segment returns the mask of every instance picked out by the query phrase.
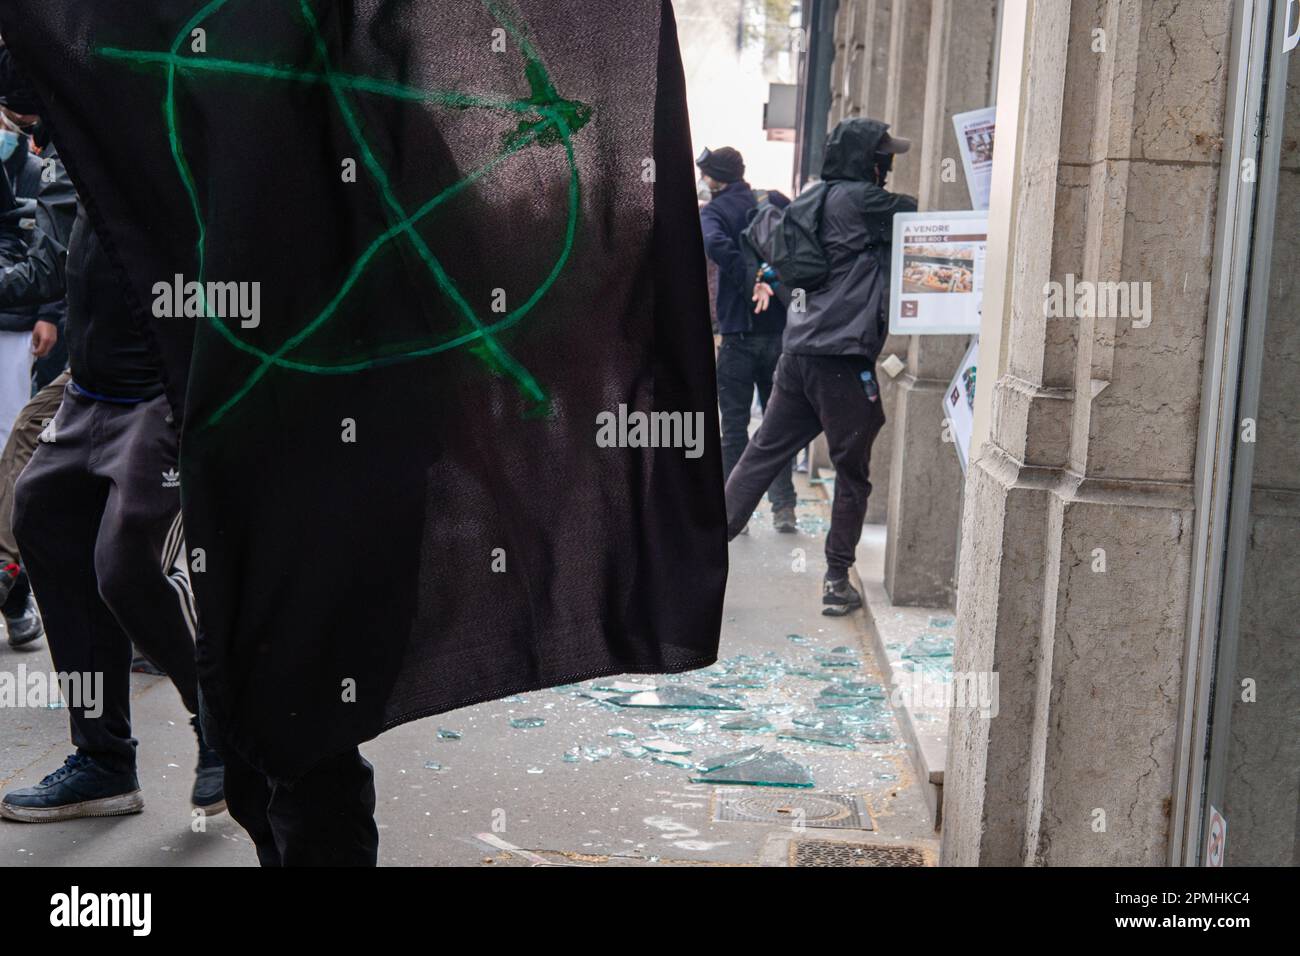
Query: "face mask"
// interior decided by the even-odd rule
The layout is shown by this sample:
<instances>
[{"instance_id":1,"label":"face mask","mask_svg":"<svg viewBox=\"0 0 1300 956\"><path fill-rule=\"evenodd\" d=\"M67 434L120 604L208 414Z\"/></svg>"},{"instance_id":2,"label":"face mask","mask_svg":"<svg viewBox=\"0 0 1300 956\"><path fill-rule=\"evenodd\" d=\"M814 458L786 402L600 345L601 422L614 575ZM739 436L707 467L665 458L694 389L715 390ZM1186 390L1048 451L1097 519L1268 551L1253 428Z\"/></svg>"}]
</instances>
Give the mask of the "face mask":
<instances>
[{"instance_id":1,"label":"face mask","mask_svg":"<svg viewBox=\"0 0 1300 956\"><path fill-rule=\"evenodd\" d=\"M19 143L19 134L12 130L4 129L0 129L0 162L7 161L14 153Z\"/></svg>"}]
</instances>

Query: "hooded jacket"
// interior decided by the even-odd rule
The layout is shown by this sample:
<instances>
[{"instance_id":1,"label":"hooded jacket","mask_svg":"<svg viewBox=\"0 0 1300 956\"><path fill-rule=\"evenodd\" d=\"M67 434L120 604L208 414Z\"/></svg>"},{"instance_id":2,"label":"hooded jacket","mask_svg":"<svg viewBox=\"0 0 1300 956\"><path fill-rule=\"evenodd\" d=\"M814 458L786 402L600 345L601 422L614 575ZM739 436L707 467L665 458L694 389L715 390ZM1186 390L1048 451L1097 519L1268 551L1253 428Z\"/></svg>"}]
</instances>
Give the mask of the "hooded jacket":
<instances>
[{"instance_id":1,"label":"hooded jacket","mask_svg":"<svg viewBox=\"0 0 1300 956\"><path fill-rule=\"evenodd\" d=\"M35 240L35 230L30 226L34 213L34 201L41 188L42 162L30 152L30 140L25 134L20 136L15 152L1 164L3 179L0 186L0 249L0 263L7 264L23 260L27 256L29 245ZM0 332L29 332L39 319L58 324L63 316L63 305L61 299L39 305L0 307Z\"/></svg>"},{"instance_id":2,"label":"hooded jacket","mask_svg":"<svg viewBox=\"0 0 1300 956\"><path fill-rule=\"evenodd\" d=\"M879 355L887 330L892 224L895 213L917 211L915 198L889 192L877 184L877 150L888 128L884 123L864 118L850 118L837 125L829 139L821 176L828 186L818 235L830 266L827 281L807 296L805 311L789 310L783 343L785 352L794 354L864 356L873 360Z\"/></svg>"}]
</instances>

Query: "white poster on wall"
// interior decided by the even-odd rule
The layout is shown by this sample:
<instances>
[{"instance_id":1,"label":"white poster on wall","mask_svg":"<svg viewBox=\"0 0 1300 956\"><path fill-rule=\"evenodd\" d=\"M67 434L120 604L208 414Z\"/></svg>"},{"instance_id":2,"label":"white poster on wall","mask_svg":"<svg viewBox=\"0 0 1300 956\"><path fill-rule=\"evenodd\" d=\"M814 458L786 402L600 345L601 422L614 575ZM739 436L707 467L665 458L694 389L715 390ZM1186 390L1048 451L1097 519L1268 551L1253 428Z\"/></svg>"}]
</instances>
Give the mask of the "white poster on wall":
<instances>
[{"instance_id":1,"label":"white poster on wall","mask_svg":"<svg viewBox=\"0 0 1300 956\"><path fill-rule=\"evenodd\" d=\"M967 470L968 458L973 428L973 415L978 359L978 337L972 341L944 396L943 407L947 428L947 435L954 443L963 473Z\"/></svg>"},{"instance_id":2,"label":"white poster on wall","mask_svg":"<svg viewBox=\"0 0 1300 956\"><path fill-rule=\"evenodd\" d=\"M953 211L898 214L894 217L893 232L889 331L893 334L979 334L987 232L987 214L979 211Z\"/></svg>"},{"instance_id":3,"label":"white poster on wall","mask_svg":"<svg viewBox=\"0 0 1300 956\"><path fill-rule=\"evenodd\" d=\"M956 114L953 118L957 141L962 159L972 210L987 210L990 196L993 156L996 107L987 108Z\"/></svg>"}]
</instances>

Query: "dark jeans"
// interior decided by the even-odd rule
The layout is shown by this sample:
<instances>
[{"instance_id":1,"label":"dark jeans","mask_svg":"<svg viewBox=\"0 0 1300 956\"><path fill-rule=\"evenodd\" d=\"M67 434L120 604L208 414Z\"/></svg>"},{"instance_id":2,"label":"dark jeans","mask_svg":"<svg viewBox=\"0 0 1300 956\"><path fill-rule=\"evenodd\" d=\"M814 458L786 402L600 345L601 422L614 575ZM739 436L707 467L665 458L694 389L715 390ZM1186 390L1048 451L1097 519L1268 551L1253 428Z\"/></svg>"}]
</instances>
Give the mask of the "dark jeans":
<instances>
[{"instance_id":1,"label":"dark jeans","mask_svg":"<svg viewBox=\"0 0 1300 956\"><path fill-rule=\"evenodd\" d=\"M773 477L789 464L792 455L825 431L835 472L835 488L831 524L825 548L829 575L840 578L854 562L871 488L868 478L871 447L886 419L880 402L868 400L859 373L874 369L874 362L864 357L787 355L781 357L776 373L774 387L763 421L727 482L726 495L729 537L735 537L743 528Z\"/></svg>"},{"instance_id":2,"label":"dark jeans","mask_svg":"<svg viewBox=\"0 0 1300 956\"><path fill-rule=\"evenodd\" d=\"M177 437L164 396L136 405L109 404L77 395L68 389L54 419L51 440L39 442L15 488L14 531L44 618L48 643L57 672L103 673L102 713L94 717L81 707L68 707L74 745L114 772L134 771L136 743L130 725L130 677L134 643L171 678L191 714L198 711L193 605L187 578L172 569L183 547L177 468Z\"/></svg>"},{"instance_id":3,"label":"dark jeans","mask_svg":"<svg viewBox=\"0 0 1300 956\"><path fill-rule=\"evenodd\" d=\"M272 782L224 746L220 748L225 764L225 793L229 812L253 839L262 867L307 866L376 866L379 836L374 819L376 800L372 766L356 748L321 762L293 784Z\"/></svg>"},{"instance_id":4,"label":"dark jeans","mask_svg":"<svg viewBox=\"0 0 1300 956\"><path fill-rule=\"evenodd\" d=\"M728 478L750 443L748 431L754 388L758 389L760 405L766 411L772 390L774 372L781 354L781 334L738 333L723 335L717 363L718 392L721 422L724 479ZM787 460L786 467L777 471L766 488L773 510L796 505L796 496L792 479L792 460Z\"/></svg>"}]
</instances>

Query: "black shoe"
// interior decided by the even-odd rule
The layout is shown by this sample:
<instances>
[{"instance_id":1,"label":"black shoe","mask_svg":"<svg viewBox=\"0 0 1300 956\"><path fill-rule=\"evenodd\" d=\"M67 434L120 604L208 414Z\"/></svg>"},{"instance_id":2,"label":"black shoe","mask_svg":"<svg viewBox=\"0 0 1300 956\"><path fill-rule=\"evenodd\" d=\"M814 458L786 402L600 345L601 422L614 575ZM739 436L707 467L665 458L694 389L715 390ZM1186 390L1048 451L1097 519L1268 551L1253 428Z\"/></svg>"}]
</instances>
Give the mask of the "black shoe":
<instances>
[{"instance_id":1,"label":"black shoe","mask_svg":"<svg viewBox=\"0 0 1300 956\"><path fill-rule=\"evenodd\" d=\"M776 531L780 533L797 533L798 529L794 505L773 509L773 522Z\"/></svg>"},{"instance_id":2,"label":"black shoe","mask_svg":"<svg viewBox=\"0 0 1300 956\"><path fill-rule=\"evenodd\" d=\"M33 595L29 594L22 613L12 616L4 614L9 644L16 648L32 643L44 636L43 622Z\"/></svg>"},{"instance_id":3,"label":"black shoe","mask_svg":"<svg viewBox=\"0 0 1300 956\"><path fill-rule=\"evenodd\" d=\"M842 578L834 579L828 577L824 580L823 591L823 616L844 616L862 606L862 597L849 581L847 575Z\"/></svg>"},{"instance_id":4,"label":"black shoe","mask_svg":"<svg viewBox=\"0 0 1300 956\"><path fill-rule=\"evenodd\" d=\"M18 579L21 570L18 564L12 562L0 568L0 605L4 604Z\"/></svg>"},{"instance_id":5,"label":"black shoe","mask_svg":"<svg viewBox=\"0 0 1300 956\"><path fill-rule=\"evenodd\" d=\"M136 774L132 772L111 772L89 757L75 753L67 758L64 765L44 778L37 786L11 791L0 800L0 816L10 820L35 823L52 822L85 817L122 815L141 812L144 806Z\"/></svg>"},{"instance_id":6,"label":"black shoe","mask_svg":"<svg viewBox=\"0 0 1300 956\"><path fill-rule=\"evenodd\" d=\"M226 802L224 794L224 764L218 753L207 745L202 733L198 716L190 718L198 739L198 762L196 768L196 775L191 795L192 806L202 810L207 814L217 814L226 810Z\"/></svg>"}]
</instances>

